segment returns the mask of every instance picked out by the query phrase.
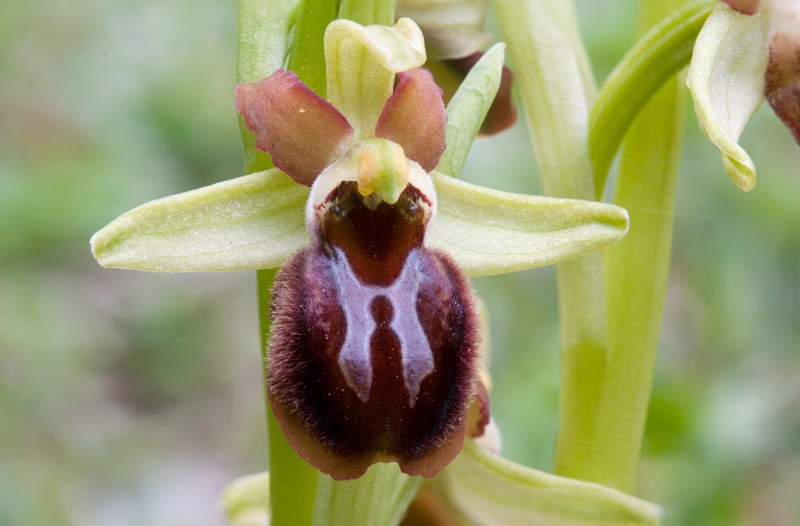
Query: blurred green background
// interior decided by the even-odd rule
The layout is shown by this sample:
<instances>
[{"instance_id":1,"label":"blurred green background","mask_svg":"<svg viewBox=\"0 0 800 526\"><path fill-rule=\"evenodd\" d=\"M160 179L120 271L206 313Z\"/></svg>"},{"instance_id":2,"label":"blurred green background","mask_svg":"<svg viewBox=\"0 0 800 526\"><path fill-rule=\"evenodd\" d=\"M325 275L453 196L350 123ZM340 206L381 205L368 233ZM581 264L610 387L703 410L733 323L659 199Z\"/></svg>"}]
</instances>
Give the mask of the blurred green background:
<instances>
[{"instance_id":1,"label":"blurred green background","mask_svg":"<svg viewBox=\"0 0 800 526\"><path fill-rule=\"evenodd\" d=\"M38 1L0 3L0 525L204 526L222 524L216 501L220 489L236 476L267 469L254 273L172 275L103 270L91 258L87 239L108 221L144 201L241 175L242 159L234 108L235 3L206 0L80 0L64 3ZM717 151L701 136L688 103L687 137L677 201L673 263L640 482L641 496L664 505L667 525L800 525L800 255L800 149L770 111L762 107L742 140L760 170L758 188L746 195L724 175ZM559 374L554 269L546 268L474 281L490 310L492 342L493 412L502 429L506 457L539 468L550 469L556 426ZM540 192L524 122L508 133L476 142L463 177L499 189L531 193ZM578 2L582 27L598 78L603 79L633 41L633 1Z\"/></svg>"}]
</instances>

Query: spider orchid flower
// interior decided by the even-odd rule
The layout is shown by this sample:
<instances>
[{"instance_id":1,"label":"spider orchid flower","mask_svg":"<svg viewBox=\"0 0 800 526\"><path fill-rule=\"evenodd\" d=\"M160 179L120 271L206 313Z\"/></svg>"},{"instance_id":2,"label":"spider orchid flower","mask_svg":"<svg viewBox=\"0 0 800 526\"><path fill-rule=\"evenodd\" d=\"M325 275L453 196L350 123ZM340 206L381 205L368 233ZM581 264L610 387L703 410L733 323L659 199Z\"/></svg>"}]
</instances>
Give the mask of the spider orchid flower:
<instances>
[{"instance_id":1,"label":"spider orchid flower","mask_svg":"<svg viewBox=\"0 0 800 526\"><path fill-rule=\"evenodd\" d=\"M375 462L397 462L404 473L433 477L461 451L466 434L477 435L488 419L488 405L479 380L479 329L474 296L465 274L488 275L550 264L587 253L617 241L627 230L627 212L618 207L601 203L510 194L472 185L455 179L499 85L503 60L503 45L495 46L477 63L446 109L429 72L419 68L426 60L423 36L411 19L400 19L394 27L364 26L342 19L329 24L325 37L327 99L313 92L292 73L280 69L264 79L237 87L236 104L247 126L255 133L257 147L269 152L276 168L147 203L120 216L91 238L95 257L103 266L167 272L220 271L281 267L275 282L271 312L273 323L267 371L269 401L278 422L292 447L310 464L337 480L358 478ZM468 407L477 395L478 418L468 418Z\"/></svg>"},{"instance_id":2,"label":"spider orchid flower","mask_svg":"<svg viewBox=\"0 0 800 526\"><path fill-rule=\"evenodd\" d=\"M800 4L795 0L727 0L718 6L707 20L696 41L688 76L688 84L693 96L696 110L703 131L720 150L725 171L741 189L749 192L756 184L756 169L750 157L737 142L745 126L765 98L776 114L791 131L796 141L800 144Z\"/></svg>"}]
</instances>

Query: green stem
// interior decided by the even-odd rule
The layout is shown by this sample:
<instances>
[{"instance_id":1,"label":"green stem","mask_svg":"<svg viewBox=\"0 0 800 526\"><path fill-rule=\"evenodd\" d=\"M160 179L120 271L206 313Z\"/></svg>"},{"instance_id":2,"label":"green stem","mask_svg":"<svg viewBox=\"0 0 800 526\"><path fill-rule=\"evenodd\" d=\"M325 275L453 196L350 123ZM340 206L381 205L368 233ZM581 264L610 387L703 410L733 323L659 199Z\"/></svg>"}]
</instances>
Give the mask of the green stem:
<instances>
[{"instance_id":1,"label":"green stem","mask_svg":"<svg viewBox=\"0 0 800 526\"><path fill-rule=\"evenodd\" d=\"M326 96L326 76L324 48L323 44L325 31L329 23L336 18L337 2L330 0L304 0L302 4L294 30L289 50L287 69L296 73L304 83L322 97Z\"/></svg>"},{"instance_id":2,"label":"green stem","mask_svg":"<svg viewBox=\"0 0 800 526\"><path fill-rule=\"evenodd\" d=\"M595 186L598 198L602 195L609 168L629 127L638 113L663 84L689 63L697 35L717 2L701 0L692 2L672 12L641 37L620 62L604 83L591 113L590 126L590 148L594 169Z\"/></svg>"},{"instance_id":3,"label":"green stem","mask_svg":"<svg viewBox=\"0 0 800 526\"><path fill-rule=\"evenodd\" d=\"M291 0L239 0L237 7L237 83L254 82L271 74L284 65L288 44L288 35L294 16L291 6ZM244 148L245 162L245 173L252 173L273 167L269 154L255 149L255 135L248 130L244 123L243 119L238 116L239 128Z\"/></svg>"},{"instance_id":4,"label":"green stem","mask_svg":"<svg viewBox=\"0 0 800 526\"><path fill-rule=\"evenodd\" d=\"M266 380L265 382L265 400L267 416L269 450L271 525L276 526L304 526L312 524L314 503L318 484L319 474L297 455L286 440L275 419L266 397ZM268 342L271 323L269 312L272 285L276 273L274 269L257 271L259 317L261 338L262 363L266 364L268 352Z\"/></svg>"},{"instance_id":5,"label":"green stem","mask_svg":"<svg viewBox=\"0 0 800 526\"><path fill-rule=\"evenodd\" d=\"M514 65L515 75L523 97L524 109L545 188L549 195L593 200L595 194L588 148L589 106L595 92L571 3L558 0L496 0L499 21ZM561 474L571 458L585 455L591 444L583 438L594 425L605 367L607 340L602 261L599 254L593 254L558 266L557 276L561 330L561 348L562 362L560 426L556 449L555 472Z\"/></svg>"},{"instance_id":6,"label":"green stem","mask_svg":"<svg viewBox=\"0 0 800 526\"><path fill-rule=\"evenodd\" d=\"M377 24L390 26L394 24L396 0L341 0L339 11L338 18L347 19L354 21L362 25L368 25Z\"/></svg>"},{"instance_id":7,"label":"green stem","mask_svg":"<svg viewBox=\"0 0 800 526\"><path fill-rule=\"evenodd\" d=\"M252 82L269 75L285 65L288 48L288 36L294 17L289 0L239 0L238 17L237 82ZM271 476L270 492L271 522L274 526L289 525L305 526L312 524L313 509L319 473L312 468L293 451L277 425L266 398L266 381L264 381L269 447L269 460ZM275 275L275 270L259 270L257 274L258 302L261 342L262 363L266 364L270 326L269 309L272 285ZM240 128L245 154L245 173L251 173L271 168L273 164L268 154L255 150L255 137L245 126L240 117ZM324 89L324 56L321 60L322 68L322 94ZM309 20L307 13L301 12L301 19ZM307 74L306 62L300 62Z\"/></svg>"},{"instance_id":8,"label":"green stem","mask_svg":"<svg viewBox=\"0 0 800 526\"><path fill-rule=\"evenodd\" d=\"M631 228L626 238L606 251L605 268L609 348L600 395L594 408L593 425L585 430L582 446L561 457L561 472L568 476L594 481L631 493L635 490L639 459L661 321L669 262L675 190L678 171L684 118L685 78L681 75L667 83L651 100L635 121L624 141L615 203L628 209L631 217ZM682 0L645 0L640 4L639 33L643 32L680 4Z\"/></svg>"}]
</instances>

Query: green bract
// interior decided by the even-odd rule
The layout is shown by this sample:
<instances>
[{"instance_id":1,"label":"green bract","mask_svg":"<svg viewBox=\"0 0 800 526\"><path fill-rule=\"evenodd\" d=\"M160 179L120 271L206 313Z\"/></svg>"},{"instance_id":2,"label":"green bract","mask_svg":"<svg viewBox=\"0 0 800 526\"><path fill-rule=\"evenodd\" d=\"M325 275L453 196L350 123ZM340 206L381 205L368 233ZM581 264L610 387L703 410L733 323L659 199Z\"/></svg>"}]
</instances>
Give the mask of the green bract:
<instances>
[{"instance_id":1,"label":"green bract","mask_svg":"<svg viewBox=\"0 0 800 526\"><path fill-rule=\"evenodd\" d=\"M696 37L713 8L713 1L699 0L684 5L664 18L637 41L604 82L591 111L589 141L595 187L598 196L602 196L610 166L628 129L647 103L663 84L689 63Z\"/></svg>"},{"instance_id":2,"label":"green bract","mask_svg":"<svg viewBox=\"0 0 800 526\"><path fill-rule=\"evenodd\" d=\"M480 129L483 121L500 86L504 57L505 44L495 44L471 70L469 76L470 81L462 83L447 106L447 117L446 134L448 147L443 154L436 168L441 173L455 177L460 175L472 142Z\"/></svg>"},{"instance_id":3,"label":"green bract","mask_svg":"<svg viewBox=\"0 0 800 526\"><path fill-rule=\"evenodd\" d=\"M433 481L432 490L444 500L452 510L460 524L482 526L540 524L551 526L607 526L641 526L658 524L662 512L657 506L604 486L558 476L519 466L483 449L475 443L468 440L459 456ZM235 480L224 490L221 502L231 526L266 526L270 525L269 488L269 473L262 473ZM353 515L338 515L339 522L331 521L327 524L395 524L400 517L381 516L379 503L369 501L370 487L366 486L361 490L362 504L354 507ZM403 492L397 492L396 499L403 499Z\"/></svg>"}]
</instances>

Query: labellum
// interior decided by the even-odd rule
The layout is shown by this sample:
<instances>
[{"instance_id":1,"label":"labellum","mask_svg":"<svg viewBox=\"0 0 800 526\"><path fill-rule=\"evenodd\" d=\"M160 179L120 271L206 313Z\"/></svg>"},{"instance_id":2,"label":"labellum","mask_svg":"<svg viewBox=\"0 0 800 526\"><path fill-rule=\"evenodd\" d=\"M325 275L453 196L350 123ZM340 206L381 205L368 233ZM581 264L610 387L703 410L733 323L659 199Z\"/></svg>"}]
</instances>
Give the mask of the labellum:
<instances>
[{"instance_id":1,"label":"labellum","mask_svg":"<svg viewBox=\"0 0 800 526\"><path fill-rule=\"evenodd\" d=\"M367 196L358 181L338 180L336 167L329 168L313 187L307 212L313 244L297 253L278 273L273 293L273 322L268 369L268 395L277 420L292 446L312 465L337 479L356 478L377 461L398 461L404 473L432 477L459 453L465 436L467 409L475 392L478 363L478 325L472 292L465 276L446 254L424 247L425 229L435 210L435 195L428 175L412 161L400 160L413 165L411 179L393 204L370 192ZM369 179L369 170L381 169L369 160L374 151L366 149L359 152L359 179Z\"/></svg>"}]
</instances>

